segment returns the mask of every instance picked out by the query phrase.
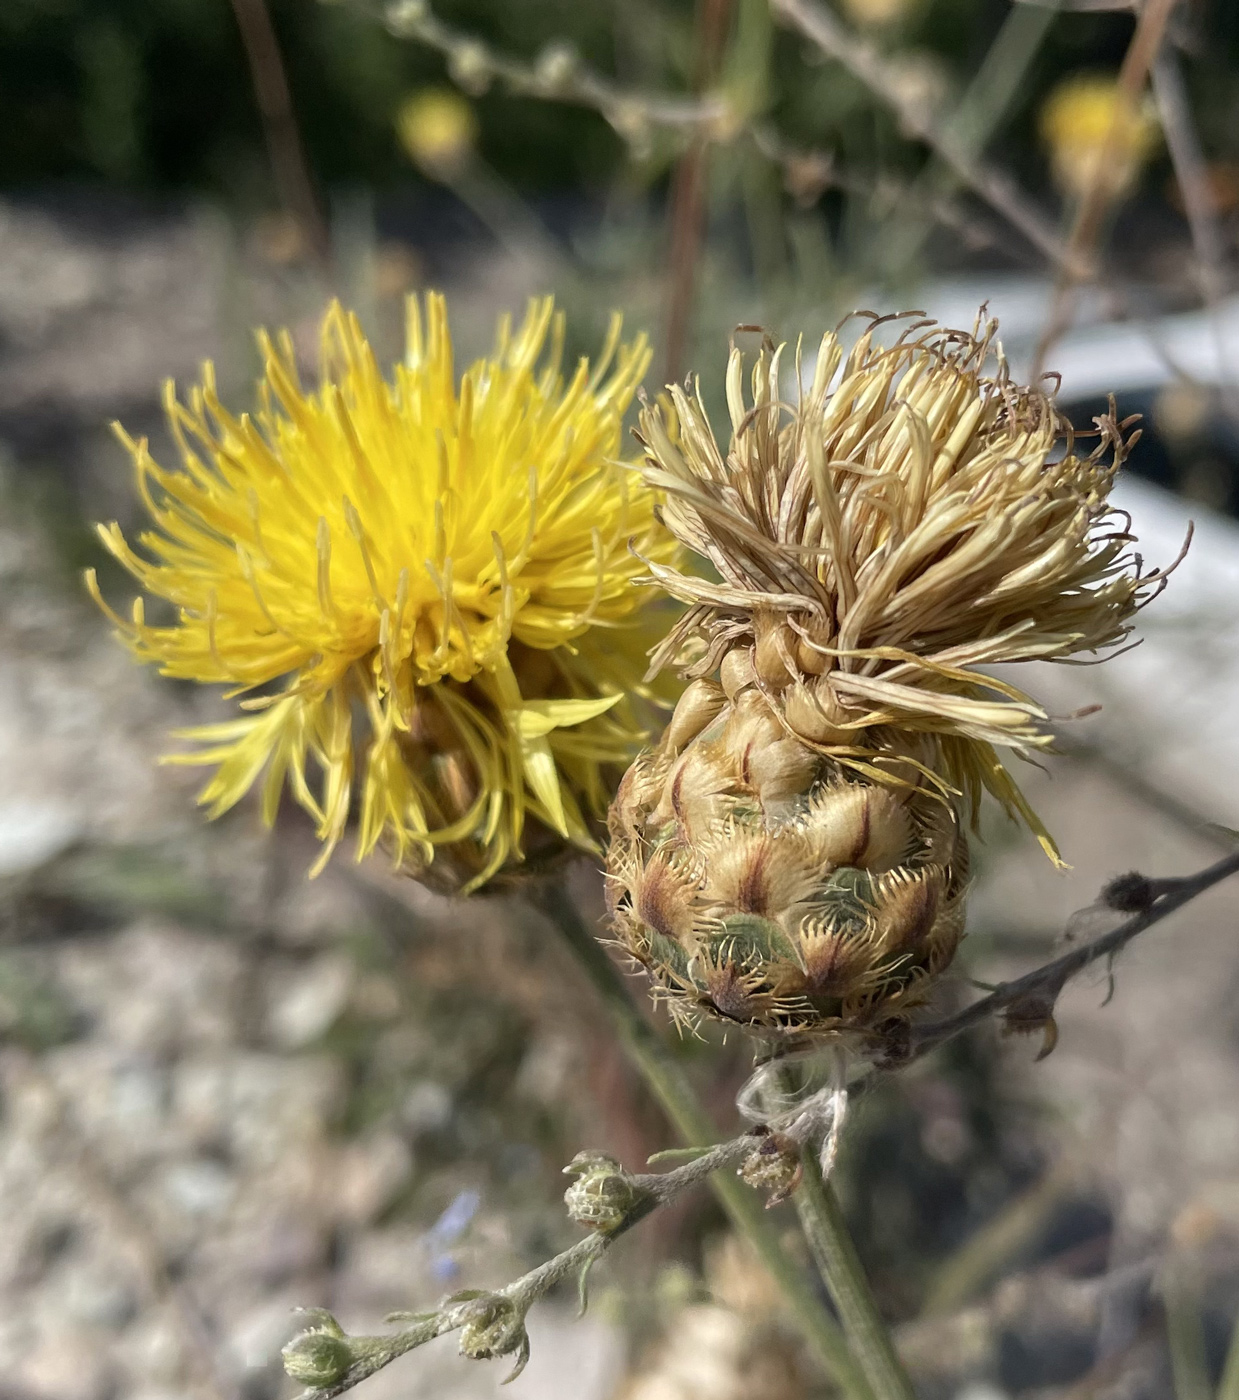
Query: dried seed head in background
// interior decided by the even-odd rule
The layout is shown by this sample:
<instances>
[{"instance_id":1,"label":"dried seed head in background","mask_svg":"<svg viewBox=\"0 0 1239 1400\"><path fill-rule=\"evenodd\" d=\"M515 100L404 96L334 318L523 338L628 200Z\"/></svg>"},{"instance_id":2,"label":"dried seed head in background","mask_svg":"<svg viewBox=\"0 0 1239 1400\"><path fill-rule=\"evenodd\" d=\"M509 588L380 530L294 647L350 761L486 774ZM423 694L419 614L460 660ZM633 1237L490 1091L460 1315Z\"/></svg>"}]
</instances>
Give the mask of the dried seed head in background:
<instances>
[{"instance_id":1,"label":"dried seed head in background","mask_svg":"<svg viewBox=\"0 0 1239 1400\"><path fill-rule=\"evenodd\" d=\"M656 626L633 579L643 568L628 546L670 562L675 545L654 520L654 494L617 461L622 417L650 358L643 338L622 346L617 316L598 364L560 375L564 325L548 298L533 301L518 331L502 320L493 357L475 362L457 384L444 299L430 295L424 312L410 299L407 360L385 381L356 319L335 306L323 322L321 386L301 388L289 339L260 341L266 364L257 415L233 417L218 402L211 370L184 406L167 386L166 405L183 470L167 471L127 437L144 503L154 523L132 549L115 524L100 529L104 544L150 594L173 605L171 620L148 623L140 597L129 620L109 614L132 652L170 676L231 686L245 713L180 735L203 746L171 761L216 767L201 797L214 817L235 804L263 773L263 814L272 822L284 787L317 821L325 858L347 828L353 785L358 788L358 858L382 842L407 871L442 888L474 888L527 855L547 859L570 844L590 846L588 814L601 814L614 788L603 769L626 762L642 738L631 706Z\"/></svg>"},{"instance_id":2,"label":"dried seed head in background","mask_svg":"<svg viewBox=\"0 0 1239 1400\"><path fill-rule=\"evenodd\" d=\"M766 340L752 374L752 404L745 402L743 357L733 348L726 381L733 436L724 456L698 396L673 387L669 406L647 408L640 419L647 483L665 493L669 529L712 566L717 579L690 577L652 559L656 580L690 607L654 654L654 668L676 660L691 680L660 743L631 766L611 811L611 902L624 946L653 972L679 1014L710 1013L766 1031L876 1036L923 999L929 980L950 962L963 929L967 855L960 815L975 817L983 788L1028 822L1053 857L1057 851L998 757L997 745L1025 754L1049 745L1045 712L1029 697L975 667L1110 648L1124 640L1137 607L1164 583L1164 573L1141 574L1127 521L1106 499L1129 442L1112 415L1097 420L1099 443L1084 457L1048 395L1011 383L988 322L965 334L915 320L885 349L874 318L847 354L837 333L823 339L812 380L793 407L780 401L781 350Z\"/></svg>"}]
</instances>

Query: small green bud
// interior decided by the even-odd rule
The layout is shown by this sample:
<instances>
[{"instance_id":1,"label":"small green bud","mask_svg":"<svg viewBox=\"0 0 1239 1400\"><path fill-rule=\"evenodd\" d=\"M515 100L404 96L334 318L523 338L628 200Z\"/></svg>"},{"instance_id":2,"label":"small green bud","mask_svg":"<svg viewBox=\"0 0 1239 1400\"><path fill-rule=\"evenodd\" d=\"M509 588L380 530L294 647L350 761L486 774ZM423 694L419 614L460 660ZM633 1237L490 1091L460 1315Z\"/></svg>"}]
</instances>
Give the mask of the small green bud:
<instances>
[{"instance_id":1,"label":"small green bud","mask_svg":"<svg viewBox=\"0 0 1239 1400\"><path fill-rule=\"evenodd\" d=\"M332 1315L320 1310L310 1311L321 1320L317 1324L293 1337L282 1349L284 1369L290 1378L302 1385L315 1389L329 1387L344 1378L354 1360L349 1340Z\"/></svg>"},{"instance_id":2,"label":"small green bud","mask_svg":"<svg viewBox=\"0 0 1239 1400\"><path fill-rule=\"evenodd\" d=\"M487 50L483 44L475 40L465 40L453 46L448 57L448 67L451 78L462 90L473 96L479 96L487 90L493 77L493 66Z\"/></svg>"},{"instance_id":3,"label":"small green bud","mask_svg":"<svg viewBox=\"0 0 1239 1400\"><path fill-rule=\"evenodd\" d=\"M426 0L394 0L387 6L385 15L387 24L390 30L397 35L415 34L419 27L429 18L429 7Z\"/></svg>"},{"instance_id":4,"label":"small green bud","mask_svg":"<svg viewBox=\"0 0 1239 1400\"><path fill-rule=\"evenodd\" d=\"M491 1294L480 1297L472 1316L463 1325L460 1332L459 1349L461 1355L478 1360L487 1360L517 1352L524 1352L528 1345L524 1315L510 1299L500 1294Z\"/></svg>"},{"instance_id":5,"label":"small green bud","mask_svg":"<svg viewBox=\"0 0 1239 1400\"><path fill-rule=\"evenodd\" d=\"M577 1155L563 1171L578 1177L565 1193L565 1203L570 1217L576 1222L604 1234L613 1233L624 1225L633 1211L648 1194L622 1168L614 1159L595 1152L584 1152Z\"/></svg>"},{"instance_id":6,"label":"small green bud","mask_svg":"<svg viewBox=\"0 0 1239 1400\"><path fill-rule=\"evenodd\" d=\"M548 93L555 94L562 92L575 74L579 63L579 56L574 46L561 40L548 44L540 53L536 61L535 71L538 82Z\"/></svg>"}]
</instances>

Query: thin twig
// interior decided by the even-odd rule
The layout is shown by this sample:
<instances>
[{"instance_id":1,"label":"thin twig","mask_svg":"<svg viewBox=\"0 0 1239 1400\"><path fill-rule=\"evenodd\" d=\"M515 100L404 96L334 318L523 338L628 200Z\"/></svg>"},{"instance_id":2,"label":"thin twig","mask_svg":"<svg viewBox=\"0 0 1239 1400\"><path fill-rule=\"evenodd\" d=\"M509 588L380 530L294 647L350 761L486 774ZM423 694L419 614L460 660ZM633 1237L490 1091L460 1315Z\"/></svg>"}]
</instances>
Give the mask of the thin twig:
<instances>
[{"instance_id":1,"label":"thin twig","mask_svg":"<svg viewBox=\"0 0 1239 1400\"><path fill-rule=\"evenodd\" d=\"M315 192L294 111L290 89L278 41L265 0L231 0L247 57L276 186L285 208L298 223L315 259L325 267L330 259L330 236Z\"/></svg>"},{"instance_id":2,"label":"thin twig","mask_svg":"<svg viewBox=\"0 0 1239 1400\"><path fill-rule=\"evenodd\" d=\"M1207 166L1192 119L1190 106L1177 56L1166 46L1152 66L1153 91L1157 102L1160 121L1181 195L1197 258L1205 299L1212 305L1225 290L1225 242L1209 190Z\"/></svg>"},{"instance_id":3,"label":"thin twig","mask_svg":"<svg viewBox=\"0 0 1239 1400\"><path fill-rule=\"evenodd\" d=\"M615 1219L500 1289L454 1295L435 1308L419 1314L394 1314L389 1320L408 1320L411 1325L385 1336L349 1336L325 1310L309 1310L310 1328L285 1347L286 1365L291 1375L304 1377L303 1365L329 1366L334 1362L339 1375L303 1392L299 1400L333 1400L406 1353L446 1333L462 1330L462 1353L479 1359L515 1354L518 1373L528 1356L529 1346L525 1323L529 1309L559 1284L576 1278L584 1305L586 1279L591 1268L622 1235L663 1206L718 1172L735 1168L764 1141L762 1131L753 1129L702 1151L694 1160L660 1174L628 1174L607 1158L584 1153L566 1170L584 1173L592 1168L606 1184L605 1199L615 1203ZM795 1131L807 1139L820 1125L809 1112L798 1119ZM846 1392L853 1395L868 1395L859 1388Z\"/></svg>"},{"instance_id":4,"label":"thin twig","mask_svg":"<svg viewBox=\"0 0 1239 1400\"><path fill-rule=\"evenodd\" d=\"M1142 887L1147 896L1137 911L1113 930L1070 951L1014 981L997 985L989 994L951 1017L910 1027L905 1040L888 1055L883 1067L895 1068L914 1060L994 1015L1003 1015L1011 1029L1031 1030L1043 1027L1052 1031L1054 1006L1067 981L1100 960L1114 957L1137 935L1175 912L1214 885L1239 871L1239 851L1191 876L1178 879L1150 880L1132 876L1131 903L1135 902Z\"/></svg>"},{"instance_id":5,"label":"thin twig","mask_svg":"<svg viewBox=\"0 0 1239 1400\"><path fill-rule=\"evenodd\" d=\"M710 142L707 129L699 129L678 162L673 178L670 217L669 287L666 344L665 379L670 382L679 379L691 321L697 268L706 224ZM699 94L715 82L731 16L731 0L697 0L695 23L695 54L694 91Z\"/></svg>"},{"instance_id":6,"label":"thin twig","mask_svg":"<svg viewBox=\"0 0 1239 1400\"><path fill-rule=\"evenodd\" d=\"M770 0L772 11L816 45L824 55L846 67L877 99L893 111L905 132L930 147L968 187L992 207L1059 268L1081 277L1091 272L1090 266L1078 262L1077 255L1061 238L1048 218L1008 176L974 157L958 139L938 126L919 104L904 97L901 84L877 49L866 39L852 33L818 0Z\"/></svg>"},{"instance_id":7,"label":"thin twig","mask_svg":"<svg viewBox=\"0 0 1239 1400\"><path fill-rule=\"evenodd\" d=\"M1070 326L1079 285L1096 277L1096 248L1104 226L1105 218L1115 199L1111 178L1125 129L1136 112L1149 75L1161 49L1168 22L1178 0L1145 0L1117 77L1115 109L1105 141L1101 144L1090 184L1079 203L1067 241L1068 257L1062 260L1049 314L1034 356L1033 378L1041 374L1051 349Z\"/></svg>"},{"instance_id":8,"label":"thin twig","mask_svg":"<svg viewBox=\"0 0 1239 1400\"><path fill-rule=\"evenodd\" d=\"M1152 81L1161 123L1192 238L1202 298L1208 310L1221 381L1223 401L1233 417L1239 412L1239 397L1226 382L1225 370L1227 349L1223 332L1220 303L1228 283L1226 244L1209 188L1207 167L1195 127L1178 57L1169 45L1165 46L1153 66Z\"/></svg>"},{"instance_id":9,"label":"thin twig","mask_svg":"<svg viewBox=\"0 0 1239 1400\"><path fill-rule=\"evenodd\" d=\"M996 130L1005 120L1031 66L1058 15L1058 0L1052 0L1042 8L1014 5L958 103L941 124L942 134L972 160L981 156ZM906 203L900 203L901 216L891 231L892 251L887 255L897 274L921 251L929 230L924 220L913 217ZM918 195L950 195L959 185L958 175L936 155L916 179L911 189Z\"/></svg>"},{"instance_id":10,"label":"thin twig","mask_svg":"<svg viewBox=\"0 0 1239 1400\"><path fill-rule=\"evenodd\" d=\"M534 63L523 62L437 20L424 0L400 0L379 12L396 35L425 44L448 56L451 75L467 86L497 81L515 95L585 107L598 111L626 139L640 145L643 134L660 127L690 141L698 131L718 145L747 136L764 156L780 168L787 189L800 204L811 204L829 187L876 200L910 214L933 219L966 238L971 248L1004 247L998 234L980 226L960 204L881 174L873 178L840 170L831 152L797 145L762 119L739 120L723 95L709 92L693 97L623 88L582 62L566 45L550 45Z\"/></svg>"},{"instance_id":11,"label":"thin twig","mask_svg":"<svg viewBox=\"0 0 1239 1400\"><path fill-rule=\"evenodd\" d=\"M642 128L654 126L692 133L727 122L728 106L721 94L682 96L630 90L616 84L585 63L572 47L564 42L548 45L539 58L530 64L500 52L471 35L441 22L425 0L396 0L381 10L388 28L399 37L413 39L446 55L450 74L461 86L481 90L497 79L512 94L563 102L598 110L622 136L632 139Z\"/></svg>"}]
</instances>

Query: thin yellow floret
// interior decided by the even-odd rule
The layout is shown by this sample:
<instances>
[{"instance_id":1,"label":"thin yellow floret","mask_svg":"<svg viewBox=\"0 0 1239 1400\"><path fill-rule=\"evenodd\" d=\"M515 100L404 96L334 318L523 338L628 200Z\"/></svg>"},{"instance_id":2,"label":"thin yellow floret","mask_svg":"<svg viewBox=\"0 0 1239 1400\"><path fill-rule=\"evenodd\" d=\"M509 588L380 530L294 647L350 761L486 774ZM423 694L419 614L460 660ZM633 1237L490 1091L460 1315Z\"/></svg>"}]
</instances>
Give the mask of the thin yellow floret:
<instances>
[{"instance_id":1,"label":"thin yellow floret","mask_svg":"<svg viewBox=\"0 0 1239 1400\"><path fill-rule=\"evenodd\" d=\"M167 471L121 429L152 524L131 547L116 523L99 528L104 544L152 596L175 605L175 621L148 623L140 596L129 621L111 615L134 654L172 677L224 684L246 694L240 717L180 735L206 746L168 761L217 766L201 798L215 816L231 807L264 773L263 812L272 821L284 786L316 819L328 853L345 829L358 780L359 858L386 840L398 860L428 865L437 846L471 840L482 852L473 885L519 855L526 813L580 845L590 841L582 807L606 806L599 765L625 761L639 736L627 704L643 669L642 593L631 585L643 568L628 546L668 559L673 545L654 521L654 494L617 461L622 417L649 362L645 338L622 345L616 316L597 365L582 360L568 379L560 371L564 324L549 298L532 301L518 331L501 320L495 351L456 379L445 301L430 294L424 308L409 300L407 358L386 381L355 317L333 305L323 324L320 385L303 389L289 336L259 338L265 366L257 413L234 418L220 403L210 365L184 404L167 385L165 403L183 469Z\"/></svg>"}]
</instances>

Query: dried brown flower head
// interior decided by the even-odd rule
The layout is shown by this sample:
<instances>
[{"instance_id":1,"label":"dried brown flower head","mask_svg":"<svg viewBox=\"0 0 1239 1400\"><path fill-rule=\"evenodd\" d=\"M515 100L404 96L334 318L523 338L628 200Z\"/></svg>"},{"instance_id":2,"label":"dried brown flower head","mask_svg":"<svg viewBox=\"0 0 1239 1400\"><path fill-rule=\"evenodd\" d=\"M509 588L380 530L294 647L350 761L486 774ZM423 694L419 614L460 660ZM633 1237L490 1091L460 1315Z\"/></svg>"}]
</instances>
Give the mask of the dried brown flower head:
<instances>
[{"instance_id":1,"label":"dried brown flower head","mask_svg":"<svg viewBox=\"0 0 1239 1400\"><path fill-rule=\"evenodd\" d=\"M967 853L958 808L975 818L982 789L1024 819L1056 860L1058 852L997 755L1001 746L1025 756L1050 744L1046 712L1030 697L977 667L1112 648L1126 638L1136 609L1164 584L1165 573L1142 573L1127 519L1107 504L1113 478L1133 439L1111 413L1098 419L1095 450L1080 456L1070 427L1045 392L1012 384L989 321L966 334L914 319L890 347L878 343L875 316L848 353L837 333L824 337L811 384L793 407L780 400L781 348L764 339L745 403L743 356L733 347L726 380L733 439L723 454L699 396L680 389L641 416L646 480L666 494L665 523L713 568L717 578L693 577L652 561L651 574L689 607L654 655L654 669L676 660L691 681L660 744L631 767L612 810L611 888L618 929L628 950L649 967L681 1012L705 1011L770 1031L877 1032L923 998L927 981L949 963L962 932Z\"/></svg>"}]
</instances>

